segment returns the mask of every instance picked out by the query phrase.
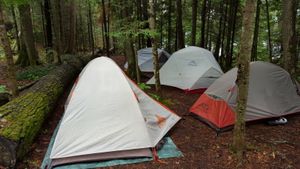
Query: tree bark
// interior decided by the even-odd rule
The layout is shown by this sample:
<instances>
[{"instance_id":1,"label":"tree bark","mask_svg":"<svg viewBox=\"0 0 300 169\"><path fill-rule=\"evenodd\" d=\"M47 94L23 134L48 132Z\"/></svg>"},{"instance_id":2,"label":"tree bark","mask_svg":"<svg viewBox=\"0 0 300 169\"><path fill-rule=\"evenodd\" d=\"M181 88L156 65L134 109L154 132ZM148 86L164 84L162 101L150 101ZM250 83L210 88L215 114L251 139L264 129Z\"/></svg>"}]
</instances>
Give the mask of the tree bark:
<instances>
[{"instance_id":1,"label":"tree bark","mask_svg":"<svg viewBox=\"0 0 300 169\"><path fill-rule=\"evenodd\" d=\"M8 87L14 97L16 97L18 94L17 84L16 79L14 63L12 50L10 44L7 34L7 30L6 32L4 17L2 9L2 2L0 2L0 43L4 50L5 55L7 64L8 78Z\"/></svg>"},{"instance_id":2,"label":"tree bark","mask_svg":"<svg viewBox=\"0 0 300 169\"><path fill-rule=\"evenodd\" d=\"M24 31L21 33L23 34L22 36L25 43L27 52L28 54L29 62L31 66L34 66L38 64L38 54L35 46L35 42L34 38L32 22L31 17L30 5L26 4L22 4L18 7L20 14L20 22L22 29L20 30Z\"/></svg>"},{"instance_id":3,"label":"tree bark","mask_svg":"<svg viewBox=\"0 0 300 169\"><path fill-rule=\"evenodd\" d=\"M248 90L249 78L249 73L250 61L252 45L252 40L248 40L253 38L254 26L255 16L256 4L256 0L246 0L246 2L243 13L243 19L242 23L243 25L241 37L241 45L239 53L238 62L237 64L238 70L236 83L238 87L237 107L235 111L236 113L236 120L234 128L233 146L237 156L239 164L242 164L243 160L243 154L245 150L246 145L245 144L245 122L244 118L247 105Z\"/></svg>"},{"instance_id":4,"label":"tree bark","mask_svg":"<svg viewBox=\"0 0 300 169\"><path fill-rule=\"evenodd\" d=\"M201 17L201 34L200 47L204 48L206 46L205 39L205 35L206 19L206 14L207 4L207 0L203 0L202 6Z\"/></svg>"},{"instance_id":5,"label":"tree bark","mask_svg":"<svg viewBox=\"0 0 300 169\"><path fill-rule=\"evenodd\" d=\"M168 52L171 52L172 50L171 44L172 38L172 4L173 0L168 0L168 38L167 42L168 40L167 48Z\"/></svg>"},{"instance_id":6,"label":"tree bark","mask_svg":"<svg viewBox=\"0 0 300 169\"><path fill-rule=\"evenodd\" d=\"M296 74L297 62L295 62L297 58L297 47L296 26L296 22L297 4L296 0L291 0L287 1L283 1L282 12L282 26L281 30L282 36L282 47L283 65L286 70L294 77L296 77Z\"/></svg>"},{"instance_id":7,"label":"tree bark","mask_svg":"<svg viewBox=\"0 0 300 169\"><path fill-rule=\"evenodd\" d=\"M93 25L92 14L91 5L89 1L87 2L88 4L88 12L89 28L89 35L90 41L91 45L90 43L92 50L93 55L95 50L94 34Z\"/></svg>"},{"instance_id":8,"label":"tree bark","mask_svg":"<svg viewBox=\"0 0 300 169\"><path fill-rule=\"evenodd\" d=\"M19 29L18 27L16 15L14 6L12 4L11 7L11 11L13 18L14 25L15 31L15 36L14 34L17 44L17 48L19 52L21 48L20 42L20 39L18 35L19 33Z\"/></svg>"},{"instance_id":9,"label":"tree bark","mask_svg":"<svg viewBox=\"0 0 300 169\"><path fill-rule=\"evenodd\" d=\"M224 17L223 13L224 5L222 0L220 3L220 9L219 7L220 12L219 21L218 33L217 37L216 46L214 54L216 60L219 62L220 51L221 43L222 29L223 15Z\"/></svg>"},{"instance_id":10,"label":"tree bark","mask_svg":"<svg viewBox=\"0 0 300 169\"><path fill-rule=\"evenodd\" d=\"M193 0L192 3L192 25L191 40L191 45L194 46L196 45L196 35L197 19L197 12L198 0Z\"/></svg>"},{"instance_id":11,"label":"tree bark","mask_svg":"<svg viewBox=\"0 0 300 169\"><path fill-rule=\"evenodd\" d=\"M156 29L155 16L155 12L154 5L155 7L154 0L149 0L149 24L150 28L154 33L154 34L151 38L152 43L152 47L153 63L154 70L155 86L156 91L160 91L161 86L160 85L159 68L158 58L157 43L157 37L156 33L157 33Z\"/></svg>"},{"instance_id":12,"label":"tree bark","mask_svg":"<svg viewBox=\"0 0 300 169\"><path fill-rule=\"evenodd\" d=\"M44 11L45 19L46 35L46 43L47 41L46 46L48 48L53 48L53 42L52 33L52 29L51 12L51 7L50 0L44 0Z\"/></svg>"},{"instance_id":13,"label":"tree bark","mask_svg":"<svg viewBox=\"0 0 300 169\"><path fill-rule=\"evenodd\" d=\"M69 6L69 31L68 35L70 35L66 38L67 40L67 44L68 44L67 48L66 53L73 54L75 54L76 50L76 44L75 40L76 36L76 13L74 1L70 1Z\"/></svg>"},{"instance_id":14,"label":"tree bark","mask_svg":"<svg viewBox=\"0 0 300 169\"><path fill-rule=\"evenodd\" d=\"M257 45L258 41L259 29L260 13L261 0L257 0L256 16L255 19L255 26L253 40L252 50L251 57L251 61L256 61L257 59Z\"/></svg>"},{"instance_id":15,"label":"tree bark","mask_svg":"<svg viewBox=\"0 0 300 169\"><path fill-rule=\"evenodd\" d=\"M74 56L70 60L66 60L67 64L61 65L49 74L41 79L24 93L20 96L9 102L0 108L0 166L9 167L13 168L18 160L22 159L29 150L34 139L38 134L44 122L55 107L57 101L62 94L64 90L75 77L83 67L92 57L79 58Z\"/></svg>"},{"instance_id":16,"label":"tree bark","mask_svg":"<svg viewBox=\"0 0 300 169\"><path fill-rule=\"evenodd\" d=\"M176 0L177 14L177 21L176 19L177 23L177 49L181 49L185 47L185 43L184 38L185 40L184 33L182 23L182 1L180 0Z\"/></svg>"},{"instance_id":17,"label":"tree bark","mask_svg":"<svg viewBox=\"0 0 300 169\"><path fill-rule=\"evenodd\" d=\"M268 0L265 0L266 4L266 11L267 21L268 37L268 44L269 56L269 60L272 64L273 61L272 56L273 55L272 52L273 49L271 39L271 30L270 25L269 10L269 5Z\"/></svg>"},{"instance_id":18,"label":"tree bark","mask_svg":"<svg viewBox=\"0 0 300 169\"><path fill-rule=\"evenodd\" d=\"M104 30L105 42L106 46L105 44L106 50L106 54L109 58L110 57L109 48L110 48L109 45L109 38L108 29L107 20L106 9L104 0L100 1L102 2L102 10L103 22Z\"/></svg>"},{"instance_id":19,"label":"tree bark","mask_svg":"<svg viewBox=\"0 0 300 169\"><path fill-rule=\"evenodd\" d=\"M53 23L54 41L55 49L57 53L57 57L55 58L57 63L61 64L62 63L61 59L61 55L63 54L62 40L62 36L61 31L62 33L61 26L61 20L60 16L61 16L60 0L54 0L52 1L53 7L51 10L53 18Z\"/></svg>"}]
</instances>

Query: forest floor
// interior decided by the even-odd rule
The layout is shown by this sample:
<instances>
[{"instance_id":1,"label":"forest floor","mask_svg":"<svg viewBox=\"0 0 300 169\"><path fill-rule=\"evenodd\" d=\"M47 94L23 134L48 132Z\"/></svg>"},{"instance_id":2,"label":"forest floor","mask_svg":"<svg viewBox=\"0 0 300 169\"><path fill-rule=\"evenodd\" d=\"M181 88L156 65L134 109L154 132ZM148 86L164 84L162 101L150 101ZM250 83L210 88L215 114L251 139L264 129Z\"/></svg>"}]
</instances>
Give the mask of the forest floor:
<instances>
[{"instance_id":1,"label":"forest floor","mask_svg":"<svg viewBox=\"0 0 300 169\"><path fill-rule=\"evenodd\" d=\"M164 99L170 99L174 103L168 107L183 118L168 134L177 146L183 152L184 157L177 158L163 159L163 163L154 161L137 164L126 165L111 167L109 168L124 169L134 169L185 168L218 169L228 169L235 168L236 162L230 148L232 143L233 134L231 130L217 135L215 131L203 123L194 118L189 112L189 108L198 98L200 94L187 94L180 90L175 88L162 86L162 95ZM286 125L273 126L269 126L264 122L257 122L253 124L248 124L246 130L247 143L249 148L245 156L245 169L267 168L265 169L295 169L300 168L300 114L287 117L289 121ZM54 130L62 116L63 112L64 103L68 94L67 90L64 95L60 100L56 109L50 116L46 122L40 134L31 148L31 150L23 161L18 163L18 168L22 169L27 168L32 169L39 168L43 159ZM119 65L123 65L125 61L124 57L118 56L112 57ZM152 88L146 92L156 93ZM0 74L3 74L0 63ZM1 75L0 82L5 79Z\"/></svg>"}]
</instances>

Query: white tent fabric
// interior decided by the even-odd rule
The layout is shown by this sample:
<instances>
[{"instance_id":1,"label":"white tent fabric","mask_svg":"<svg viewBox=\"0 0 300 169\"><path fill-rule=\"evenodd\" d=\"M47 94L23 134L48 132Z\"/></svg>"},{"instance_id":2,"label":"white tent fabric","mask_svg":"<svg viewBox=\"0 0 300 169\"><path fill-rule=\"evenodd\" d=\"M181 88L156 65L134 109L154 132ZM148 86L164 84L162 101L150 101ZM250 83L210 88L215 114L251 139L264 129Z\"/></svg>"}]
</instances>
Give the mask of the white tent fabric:
<instances>
[{"instance_id":1,"label":"white tent fabric","mask_svg":"<svg viewBox=\"0 0 300 169\"><path fill-rule=\"evenodd\" d=\"M180 50L174 53L169 59L163 66L160 70L160 80L161 84L176 87L185 90L193 90L203 88L207 88L219 77L224 74L211 52L205 49L191 46ZM155 84L155 80L153 76L146 84Z\"/></svg>"},{"instance_id":2,"label":"white tent fabric","mask_svg":"<svg viewBox=\"0 0 300 169\"><path fill-rule=\"evenodd\" d=\"M138 55L138 64L141 71L142 72L154 72L153 62L152 49L153 48L145 48L137 51ZM164 50L162 49L157 49L158 53L159 61L160 66L161 66L167 61L170 56L170 54ZM125 63L124 68L128 69L128 62Z\"/></svg>"},{"instance_id":3,"label":"white tent fabric","mask_svg":"<svg viewBox=\"0 0 300 169\"><path fill-rule=\"evenodd\" d=\"M282 116L296 112L300 112L300 93L297 93L297 90L299 90L299 86L292 79L288 72L276 65L265 62L257 61L255 62L251 62L250 67L249 87L245 120L248 121L266 118ZM237 68L233 68L221 77L214 82L205 92L208 95L225 100L234 110L237 105L237 99L238 89L235 83L237 76Z\"/></svg>"},{"instance_id":4,"label":"white tent fabric","mask_svg":"<svg viewBox=\"0 0 300 169\"><path fill-rule=\"evenodd\" d=\"M133 150L155 147L156 145L168 131L172 127L173 127L180 118L175 114L152 99L134 84L130 79L126 77L118 66L110 59L106 57L101 57L93 60L86 66L80 75L76 85L73 89L69 97L65 112L52 149L50 157L52 160L71 157L80 157L80 156L122 151Z\"/></svg>"}]
</instances>

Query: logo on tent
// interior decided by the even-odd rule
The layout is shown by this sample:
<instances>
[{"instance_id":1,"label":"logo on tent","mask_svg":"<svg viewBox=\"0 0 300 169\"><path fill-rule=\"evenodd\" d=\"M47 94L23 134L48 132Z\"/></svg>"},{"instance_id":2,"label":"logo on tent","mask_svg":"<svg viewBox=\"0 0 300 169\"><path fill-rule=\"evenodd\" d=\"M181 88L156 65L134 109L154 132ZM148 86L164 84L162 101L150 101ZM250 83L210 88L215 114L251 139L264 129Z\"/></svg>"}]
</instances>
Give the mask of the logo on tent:
<instances>
[{"instance_id":1,"label":"logo on tent","mask_svg":"<svg viewBox=\"0 0 300 169\"><path fill-rule=\"evenodd\" d=\"M204 113L208 113L209 106L207 104L203 103L202 103L199 105L201 109L202 109Z\"/></svg>"},{"instance_id":2,"label":"logo on tent","mask_svg":"<svg viewBox=\"0 0 300 169\"><path fill-rule=\"evenodd\" d=\"M191 66L198 66L198 63L197 65L196 61L193 60L189 62L188 65Z\"/></svg>"},{"instance_id":3,"label":"logo on tent","mask_svg":"<svg viewBox=\"0 0 300 169\"><path fill-rule=\"evenodd\" d=\"M157 123L160 128L161 128L165 125L166 121L166 118L162 116L156 115L155 115L157 119Z\"/></svg>"}]
</instances>

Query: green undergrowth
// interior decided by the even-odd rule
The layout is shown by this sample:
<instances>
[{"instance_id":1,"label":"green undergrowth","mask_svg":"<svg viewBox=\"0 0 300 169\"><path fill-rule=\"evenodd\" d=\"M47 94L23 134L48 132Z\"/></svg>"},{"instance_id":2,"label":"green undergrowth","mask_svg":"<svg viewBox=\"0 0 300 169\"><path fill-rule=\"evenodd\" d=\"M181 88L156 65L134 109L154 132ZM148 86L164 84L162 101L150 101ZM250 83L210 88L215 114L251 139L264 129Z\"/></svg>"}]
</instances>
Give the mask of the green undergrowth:
<instances>
[{"instance_id":1,"label":"green undergrowth","mask_svg":"<svg viewBox=\"0 0 300 169\"><path fill-rule=\"evenodd\" d=\"M151 93L149 93L150 98L151 97L155 100L167 106L171 106L175 104L174 103L171 99L166 99L161 96L157 94ZM139 83L138 85L140 89L144 90L143 91L151 89L151 86L144 83Z\"/></svg>"},{"instance_id":2,"label":"green undergrowth","mask_svg":"<svg viewBox=\"0 0 300 169\"><path fill-rule=\"evenodd\" d=\"M7 92L6 87L5 85L0 85L0 93L4 93Z\"/></svg>"},{"instance_id":3,"label":"green undergrowth","mask_svg":"<svg viewBox=\"0 0 300 169\"><path fill-rule=\"evenodd\" d=\"M53 65L49 65L47 66L42 66L30 67L23 71L17 73L17 77L16 75L17 80L37 80L46 75L52 70L56 67Z\"/></svg>"}]
</instances>

